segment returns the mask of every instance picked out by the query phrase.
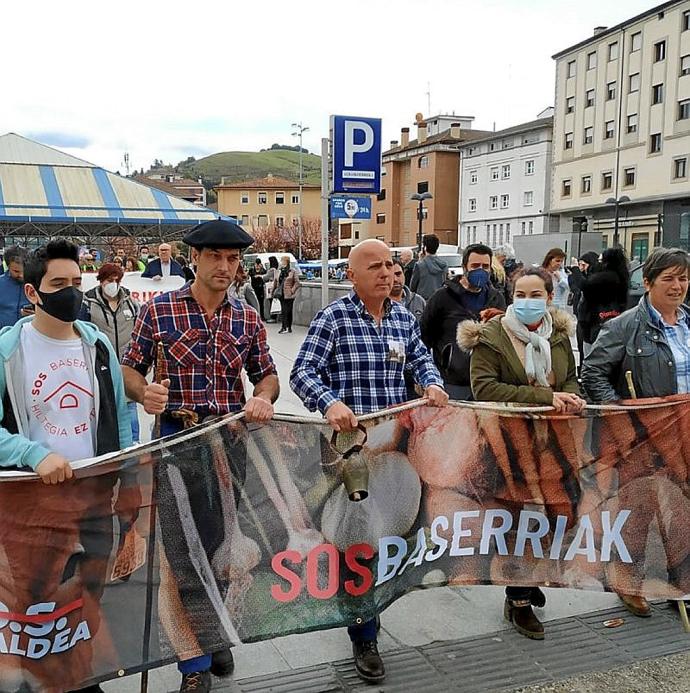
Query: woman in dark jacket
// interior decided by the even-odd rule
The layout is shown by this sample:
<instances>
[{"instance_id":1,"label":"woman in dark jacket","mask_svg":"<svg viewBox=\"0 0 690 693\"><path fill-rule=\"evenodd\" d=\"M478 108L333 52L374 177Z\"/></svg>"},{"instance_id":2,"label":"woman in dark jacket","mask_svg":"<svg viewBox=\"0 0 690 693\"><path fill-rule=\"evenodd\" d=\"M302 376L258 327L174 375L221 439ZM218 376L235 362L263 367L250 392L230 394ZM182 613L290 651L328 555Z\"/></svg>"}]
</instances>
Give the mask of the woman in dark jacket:
<instances>
[{"instance_id":1,"label":"woman in dark jacket","mask_svg":"<svg viewBox=\"0 0 690 693\"><path fill-rule=\"evenodd\" d=\"M582 289L588 277L593 273L597 271L599 264L599 257L596 252L591 251L583 254L579 259L577 265L573 266L569 268L568 281L571 292L573 313L577 318L582 296ZM581 370L582 364L584 357L584 339L582 325L578 319L576 334L579 357L579 369Z\"/></svg>"},{"instance_id":2,"label":"woman in dark jacket","mask_svg":"<svg viewBox=\"0 0 690 693\"><path fill-rule=\"evenodd\" d=\"M600 264L595 269L585 280L581 287L582 296L579 303L577 316L581 327L583 338L583 350L585 358L589 353L602 325L610 319L618 316L626 310L630 279L627 260L622 248L611 248L604 251Z\"/></svg>"},{"instance_id":3,"label":"woman in dark jacket","mask_svg":"<svg viewBox=\"0 0 690 693\"><path fill-rule=\"evenodd\" d=\"M555 293L552 275L542 268L531 268L517 274L513 286L513 302L504 315L496 317L484 324L466 321L458 329L458 342L461 348L471 352L470 374L473 395L475 400L550 405L559 412L580 412L586 403L579 396L574 357L569 339L575 325L567 312L550 307ZM506 588L504 615L522 635L532 639L544 639L544 626L533 611L533 606L545 606L545 594L539 588L510 586Z\"/></svg>"}]
</instances>

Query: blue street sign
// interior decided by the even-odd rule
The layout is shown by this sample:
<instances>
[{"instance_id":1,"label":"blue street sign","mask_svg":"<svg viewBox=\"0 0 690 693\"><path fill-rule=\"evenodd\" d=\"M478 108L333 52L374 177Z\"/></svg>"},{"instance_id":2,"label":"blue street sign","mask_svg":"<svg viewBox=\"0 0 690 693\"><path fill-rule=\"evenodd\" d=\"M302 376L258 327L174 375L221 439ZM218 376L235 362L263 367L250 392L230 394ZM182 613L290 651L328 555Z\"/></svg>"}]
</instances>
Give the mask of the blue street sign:
<instances>
[{"instance_id":1,"label":"blue street sign","mask_svg":"<svg viewBox=\"0 0 690 693\"><path fill-rule=\"evenodd\" d=\"M332 154L333 162L332 193L354 192L378 194L380 190L382 137L381 119L333 115L331 119Z\"/></svg>"},{"instance_id":2,"label":"blue street sign","mask_svg":"<svg viewBox=\"0 0 690 693\"><path fill-rule=\"evenodd\" d=\"M331 219L371 219L371 199L367 196L342 196L332 196L330 200Z\"/></svg>"}]
</instances>

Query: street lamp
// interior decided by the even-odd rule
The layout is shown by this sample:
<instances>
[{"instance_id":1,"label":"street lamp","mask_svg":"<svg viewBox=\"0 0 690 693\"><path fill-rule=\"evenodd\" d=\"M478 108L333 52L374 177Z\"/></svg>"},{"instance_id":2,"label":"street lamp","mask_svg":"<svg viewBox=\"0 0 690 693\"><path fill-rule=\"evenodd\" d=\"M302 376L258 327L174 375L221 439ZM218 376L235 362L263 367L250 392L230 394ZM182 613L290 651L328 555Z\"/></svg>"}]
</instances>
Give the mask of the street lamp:
<instances>
[{"instance_id":1,"label":"street lamp","mask_svg":"<svg viewBox=\"0 0 690 693\"><path fill-rule=\"evenodd\" d=\"M303 171L303 148L302 143L303 133L309 130L309 126L303 126L301 121L298 123L292 123L292 127L296 129L291 135L299 137L299 208L298 213L299 217L298 226L298 261L301 261L302 257L302 225Z\"/></svg>"},{"instance_id":2,"label":"street lamp","mask_svg":"<svg viewBox=\"0 0 690 693\"><path fill-rule=\"evenodd\" d=\"M631 201L629 197L625 195L623 195L618 198L609 197L604 203L615 206L614 219L614 228L613 247L619 247L619 209L621 204L629 203Z\"/></svg>"},{"instance_id":3,"label":"street lamp","mask_svg":"<svg viewBox=\"0 0 690 693\"><path fill-rule=\"evenodd\" d=\"M412 200L418 201L419 205L418 206L418 251L421 252L422 248L422 237L423 215L424 206L423 208L424 199L425 200L433 199L433 195L428 192L416 193L411 196Z\"/></svg>"}]
</instances>

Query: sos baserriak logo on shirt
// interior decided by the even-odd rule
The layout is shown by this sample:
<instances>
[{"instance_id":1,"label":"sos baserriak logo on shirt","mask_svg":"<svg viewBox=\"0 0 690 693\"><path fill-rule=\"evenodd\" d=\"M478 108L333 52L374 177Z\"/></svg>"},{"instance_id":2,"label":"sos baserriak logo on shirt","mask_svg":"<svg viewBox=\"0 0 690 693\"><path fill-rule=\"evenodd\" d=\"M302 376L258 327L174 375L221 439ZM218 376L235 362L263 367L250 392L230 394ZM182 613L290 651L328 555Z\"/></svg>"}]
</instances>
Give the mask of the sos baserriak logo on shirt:
<instances>
[{"instance_id":1,"label":"sos baserriak logo on shirt","mask_svg":"<svg viewBox=\"0 0 690 693\"><path fill-rule=\"evenodd\" d=\"M55 387L46 392L46 386L49 376L44 372L39 372L32 383L31 395L32 397L30 409L31 413L50 435L61 437L84 434L89 431L89 422L95 419L94 396L92 392L71 380L65 380ZM84 421L72 422L69 428L54 418L56 412L68 412L86 408L88 407L89 414ZM51 378L51 386L55 379Z\"/></svg>"},{"instance_id":2,"label":"sos baserriak logo on shirt","mask_svg":"<svg viewBox=\"0 0 690 693\"><path fill-rule=\"evenodd\" d=\"M59 654L72 649L81 641L91 640L90 628L86 620L82 620L73 626L69 626L69 615L83 607L83 599L79 598L58 609L56 602L43 602L34 604L25 609L25 613L12 612L5 603L0 602L0 654L7 654L37 660L51 654Z\"/></svg>"}]
</instances>

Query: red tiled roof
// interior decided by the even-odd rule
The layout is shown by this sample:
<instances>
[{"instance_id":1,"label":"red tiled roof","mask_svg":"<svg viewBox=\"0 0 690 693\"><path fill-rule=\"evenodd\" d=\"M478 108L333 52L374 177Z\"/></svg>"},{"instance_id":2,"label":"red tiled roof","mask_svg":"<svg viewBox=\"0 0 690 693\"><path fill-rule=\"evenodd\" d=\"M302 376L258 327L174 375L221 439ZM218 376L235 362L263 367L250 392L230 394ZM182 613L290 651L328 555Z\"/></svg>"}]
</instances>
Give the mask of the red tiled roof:
<instances>
[{"instance_id":1,"label":"red tiled roof","mask_svg":"<svg viewBox=\"0 0 690 693\"><path fill-rule=\"evenodd\" d=\"M296 189L300 186L297 181L269 175L263 178L246 181L241 181L230 183L222 183L216 186L216 189L240 189L244 190L253 189ZM319 185L304 183L302 188L309 189L320 189Z\"/></svg>"}]
</instances>

